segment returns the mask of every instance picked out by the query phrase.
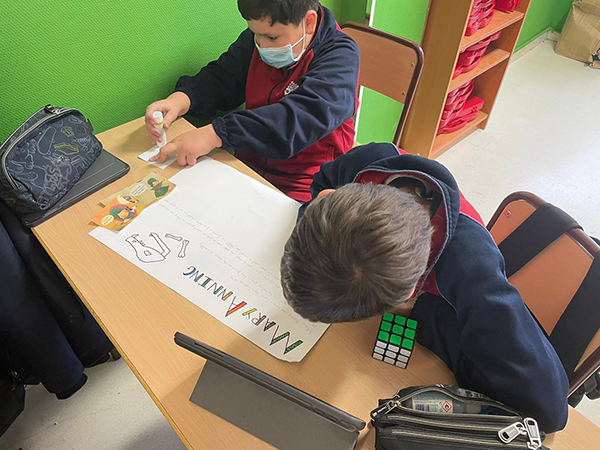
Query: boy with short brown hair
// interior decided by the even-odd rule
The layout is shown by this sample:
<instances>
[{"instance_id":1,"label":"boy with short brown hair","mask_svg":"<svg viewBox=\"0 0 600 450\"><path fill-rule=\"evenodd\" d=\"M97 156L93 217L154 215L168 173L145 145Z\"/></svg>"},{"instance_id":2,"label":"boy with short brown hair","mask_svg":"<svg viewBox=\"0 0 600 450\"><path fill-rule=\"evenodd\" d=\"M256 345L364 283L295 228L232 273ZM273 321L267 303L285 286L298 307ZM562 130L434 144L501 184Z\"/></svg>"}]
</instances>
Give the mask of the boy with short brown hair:
<instances>
[{"instance_id":1,"label":"boy with short brown hair","mask_svg":"<svg viewBox=\"0 0 600 450\"><path fill-rule=\"evenodd\" d=\"M154 126L153 112L163 112L165 130L178 116L189 115L204 120L212 120L211 124L180 135L163 147L155 159L162 163L170 154L176 154L180 165L195 164L197 158L208 153L217 147L232 149L236 157L293 199L303 202L310 200L310 185L321 164L349 151L353 147L355 134L353 118L358 102L357 93L360 56L357 44L341 31L331 11L320 4L318 0L237 0L239 10L249 26L219 59L210 63L194 76L184 76L179 79L175 92L166 99L151 104L146 110L146 126L156 142L160 140L160 133ZM230 112L223 116L215 118L217 111ZM242 105L246 107L242 110L235 110Z\"/></svg>"},{"instance_id":2,"label":"boy with short brown hair","mask_svg":"<svg viewBox=\"0 0 600 450\"><path fill-rule=\"evenodd\" d=\"M330 323L362 320L390 311L410 301L416 301L410 316L419 321L418 342L436 353L451 369L461 387L481 392L536 419L544 431L553 432L563 428L567 419L568 379L557 354L523 302L519 293L507 280L504 270L504 259L476 211L462 196L454 179L447 169L437 162L400 151L392 144L372 144L356 148L332 162L324 164L315 176L311 189L313 200L306 208L286 246L281 265L281 277L284 295L296 312L310 320Z\"/></svg>"}]
</instances>

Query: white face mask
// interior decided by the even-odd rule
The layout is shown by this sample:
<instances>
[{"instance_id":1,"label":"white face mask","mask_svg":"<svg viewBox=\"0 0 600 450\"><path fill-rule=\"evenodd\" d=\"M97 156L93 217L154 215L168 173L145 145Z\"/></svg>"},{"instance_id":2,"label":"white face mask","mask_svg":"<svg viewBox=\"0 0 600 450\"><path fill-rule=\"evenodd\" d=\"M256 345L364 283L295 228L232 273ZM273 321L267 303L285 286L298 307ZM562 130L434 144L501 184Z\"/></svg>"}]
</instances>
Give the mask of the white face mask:
<instances>
[{"instance_id":1,"label":"white face mask","mask_svg":"<svg viewBox=\"0 0 600 450\"><path fill-rule=\"evenodd\" d=\"M297 42L293 45L288 44L288 46L272 48L263 48L259 47L255 40L255 44L259 52L261 59L267 64L275 68L280 69L291 65L299 61L302 56L305 52L306 32L305 22L303 21L304 36ZM297 58L294 58L293 53L293 49L301 42L303 42L303 50Z\"/></svg>"}]
</instances>

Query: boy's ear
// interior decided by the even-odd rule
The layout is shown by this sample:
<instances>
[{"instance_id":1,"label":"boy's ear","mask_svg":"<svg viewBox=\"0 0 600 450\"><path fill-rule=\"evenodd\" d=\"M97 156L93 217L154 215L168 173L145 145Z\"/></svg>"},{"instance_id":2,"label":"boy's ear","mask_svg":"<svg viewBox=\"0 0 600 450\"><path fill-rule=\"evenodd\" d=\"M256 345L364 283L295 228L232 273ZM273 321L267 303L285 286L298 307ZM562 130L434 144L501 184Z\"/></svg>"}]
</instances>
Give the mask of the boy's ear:
<instances>
[{"instance_id":1,"label":"boy's ear","mask_svg":"<svg viewBox=\"0 0 600 450\"><path fill-rule=\"evenodd\" d=\"M318 16L317 12L313 10L309 10L305 16L306 32L307 35L315 35L318 20Z\"/></svg>"},{"instance_id":2,"label":"boy's ear","mask_svg":"<svg viewBox=\"0 0 600 450\"><path fill-rule=\"evenodd\" d=\"M334 190L336 189L323 189L317 196L317 198L321 198L326 196L336 191Z\"/></svg>"}]
</instances>

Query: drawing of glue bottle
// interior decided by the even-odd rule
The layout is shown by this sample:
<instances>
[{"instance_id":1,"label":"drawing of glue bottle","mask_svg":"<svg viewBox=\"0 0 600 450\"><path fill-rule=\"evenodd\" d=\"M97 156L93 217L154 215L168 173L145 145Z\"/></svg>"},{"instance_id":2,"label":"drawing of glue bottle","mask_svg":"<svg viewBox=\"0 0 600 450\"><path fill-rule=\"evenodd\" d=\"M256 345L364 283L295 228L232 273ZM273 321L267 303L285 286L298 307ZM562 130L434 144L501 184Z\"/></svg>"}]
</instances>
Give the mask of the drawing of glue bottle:
<instances>
[{"instance_id":1,"label":"drawing of glue bottle","mask_svg":"<svg viewBox=\"0 0 600 450\"><path fill-rule=\"evenodd\" d=\"M167 143L167 139L166 132L164 128L164 119L163 115L161 111L156 111L153 113L154 127L160 131L161 134L160 141L156 144L159 149L163 147Z\"/></svg>"}]
</instances>

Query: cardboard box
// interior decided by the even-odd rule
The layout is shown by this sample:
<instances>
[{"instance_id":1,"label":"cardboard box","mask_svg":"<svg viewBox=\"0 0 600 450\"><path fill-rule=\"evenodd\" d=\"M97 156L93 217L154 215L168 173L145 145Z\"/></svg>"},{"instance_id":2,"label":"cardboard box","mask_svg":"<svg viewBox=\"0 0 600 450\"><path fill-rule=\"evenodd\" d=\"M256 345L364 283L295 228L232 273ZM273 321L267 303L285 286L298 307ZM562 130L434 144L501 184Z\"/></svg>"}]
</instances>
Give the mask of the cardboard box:
<instances>
[{"instance_id":1,"label":"cardboard box","mask_svg":"<svg viewBox=\"0 0 600 450\"><path fill-rule=\"evenodd\" d=\"M600 0L582 0L573 3L571 10L568 16L560 38L556 48L556 53L580 61L588 63L592 63L595 55L597 60L600 47Z\"/></svg>"}]
</instances>

